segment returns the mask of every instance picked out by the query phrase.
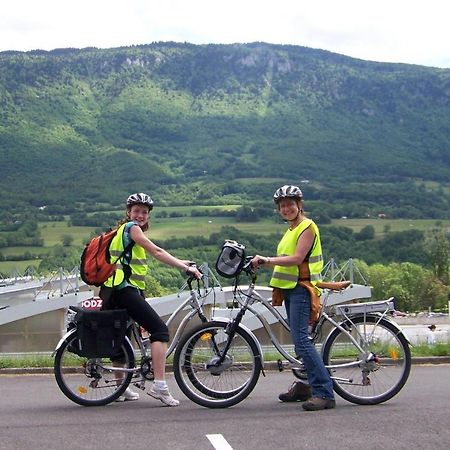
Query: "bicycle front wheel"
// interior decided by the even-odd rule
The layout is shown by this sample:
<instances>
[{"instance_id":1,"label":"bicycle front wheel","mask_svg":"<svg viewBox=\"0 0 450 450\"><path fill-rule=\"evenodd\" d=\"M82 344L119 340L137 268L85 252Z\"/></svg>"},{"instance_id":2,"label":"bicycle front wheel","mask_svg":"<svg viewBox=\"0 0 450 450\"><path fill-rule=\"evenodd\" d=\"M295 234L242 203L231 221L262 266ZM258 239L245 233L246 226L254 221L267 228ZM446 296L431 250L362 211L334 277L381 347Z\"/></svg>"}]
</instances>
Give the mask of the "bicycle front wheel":
<instances>
[{"instance_id":1,"label":"bicycle front wheel","mask_svg":"<svg viewBox=\"0 0 450 450\"><path fill-rule=\"evenodd\" d=\"M254 388L259 378L261 367L261 356L258 346L253 337L242 328L238 328L231 341L228 350L224 353L229 337L227 326L227 322L212 321L198 326L184 336L177 346L174 358L174 374L179 387L188 398L199 405L211 408L223 408L233 406L247 397Z\"/></svg>"},{"instance_id":2,"label":"bicycle front wheel","mask_svg":"<svg viewBox=\"0 0 450 450\"><path fill-rule=\"evenodd\" d=\"M109 358L89 358L78 356L75 352L78 336L76 332L67 338L56 352L54 364L54 372L57 384L66 397L78 404L85 406L99 406L108 404L120 397L128 386L133 376L132 372L121 372L119 368L126 368L130 369L134 367L134 351L129 341L125 340L121 348L120 362L112 363ZM113 366L118 367L117 371L113 370Z\"/></svg>"},{"instance_id":3,"label":"bicycle front wheel","mask_svg":"<svg viewBox=\"0 0 450 450\"><path fill-rule=\"evenodd\" d=\"M333 382L335 392L343 398L353 403L366 405L382 403L390 399L400 391L407 381L411 366L411 357L409 345L405 337L394 324L377 316L361 316L351 319L343 324L346 333L337 328L328 336L323 349L323 361L329 368Z\"/></svg>"}]
</instances>

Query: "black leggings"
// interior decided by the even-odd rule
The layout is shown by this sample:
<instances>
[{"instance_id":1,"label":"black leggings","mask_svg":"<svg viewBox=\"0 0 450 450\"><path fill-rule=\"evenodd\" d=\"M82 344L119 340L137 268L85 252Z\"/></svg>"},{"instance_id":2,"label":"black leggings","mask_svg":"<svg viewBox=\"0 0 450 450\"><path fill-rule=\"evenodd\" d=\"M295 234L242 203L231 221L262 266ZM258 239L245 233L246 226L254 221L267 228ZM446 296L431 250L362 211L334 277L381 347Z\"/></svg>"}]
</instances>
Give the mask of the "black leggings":
<instances>
[{"instance_id":1,"label":"black leggings","mask_svg":"<svg viewBox=\"0 0 450 450\"><path fill-rule=\"evenodd\" d=\"M126 287L122 289L113 291L113 303L116 308L126 309L130 317L142 327L149 332L151 342L169 342L169 333L168 328L164 322L155 311L147 302L138 289L131 287Z\"/></svg>"}]
</instances>

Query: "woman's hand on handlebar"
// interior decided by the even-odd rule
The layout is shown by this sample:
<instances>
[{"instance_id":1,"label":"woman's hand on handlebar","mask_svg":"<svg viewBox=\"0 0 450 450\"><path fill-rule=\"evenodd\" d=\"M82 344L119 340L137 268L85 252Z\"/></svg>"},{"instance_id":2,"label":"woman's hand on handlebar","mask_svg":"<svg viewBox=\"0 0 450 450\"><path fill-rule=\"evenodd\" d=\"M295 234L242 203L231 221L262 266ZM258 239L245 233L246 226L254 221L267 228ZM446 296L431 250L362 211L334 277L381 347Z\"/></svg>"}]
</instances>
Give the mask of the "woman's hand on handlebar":
<instances>
[{"instance_id":1,"label":"woman's hand on handlebar","mask_svg":"<svg viewBox=\"0 0 450 450\"><path fill-rule=\"evenodd\" d=\"M194 277L197 279L201 279L203 275L197 267L195 262L188 260L182 262L185 263L187 267L186 272L185 270L186 275Z\"/></svg>"},{"instance_id":2,"label":"woman's hand on handlebar","mask_svg":"<svg viewBox=\"0 0 450 450\"><path fill-rule=\"evenodd\" d=\"M251 264L254 269L260 268L259 267L264 265L268 263L268 258L260 255L256 255L252 257Z\"/></svg>"}]
</instances>

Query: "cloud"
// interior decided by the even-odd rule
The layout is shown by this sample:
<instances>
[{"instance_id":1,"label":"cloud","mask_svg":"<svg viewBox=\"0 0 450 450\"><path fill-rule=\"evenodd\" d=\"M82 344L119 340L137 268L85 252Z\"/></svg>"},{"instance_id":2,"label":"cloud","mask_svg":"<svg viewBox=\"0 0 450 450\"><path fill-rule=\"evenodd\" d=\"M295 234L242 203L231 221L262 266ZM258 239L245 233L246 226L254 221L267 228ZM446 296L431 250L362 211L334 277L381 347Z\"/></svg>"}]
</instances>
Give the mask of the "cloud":
<instances>
[{"instance_id":1,"label":"cloud","mask_svg":"<svg viewBox=\"0 0 450 450\"><path fill-rule=\"evenodd\" d=\"M270 43L300 45L328 50L363 59L392 62L401 62L450 67L450 28L447 23L450 10L448 0L380 0L376 1L354 0L226 0L126 0L78 0L71 3L54 0L16 0L3 4L0 19L0 50L29 50L39 48L48 50L64 47L99 47L104 48L143 44L159 41L191 42L197 44L265 41Z\"/></svg>"}]
</instances>

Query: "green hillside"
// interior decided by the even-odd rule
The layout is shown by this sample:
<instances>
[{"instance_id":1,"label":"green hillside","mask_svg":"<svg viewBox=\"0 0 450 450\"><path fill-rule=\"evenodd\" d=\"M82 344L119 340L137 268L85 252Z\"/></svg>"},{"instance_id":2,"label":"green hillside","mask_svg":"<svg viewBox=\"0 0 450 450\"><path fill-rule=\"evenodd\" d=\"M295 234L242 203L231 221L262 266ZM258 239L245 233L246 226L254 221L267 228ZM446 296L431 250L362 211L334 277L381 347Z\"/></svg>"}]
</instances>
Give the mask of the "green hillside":
<instances>
[{"instance_id":1,"label":"green hillside","mask_svg":"<svg viewBox=\"0 0 450 450\"><path fill-rule=\"evenodd\" d=\"M130 191L149 191L162 204L221 204L266 201L279 183L307 181L305 195L316 210L325 210L330 217L375 215L382 212L392 217L429 218L450 218L450 70L409 65L368 62L310 48L264 44L206 45L155 43L151 45L101 50L93 48L0 53L0 179L2 215L46 205L48 213L71 213L94 203L106 209L121 204Z\"/></svg>"}]
</instances>

